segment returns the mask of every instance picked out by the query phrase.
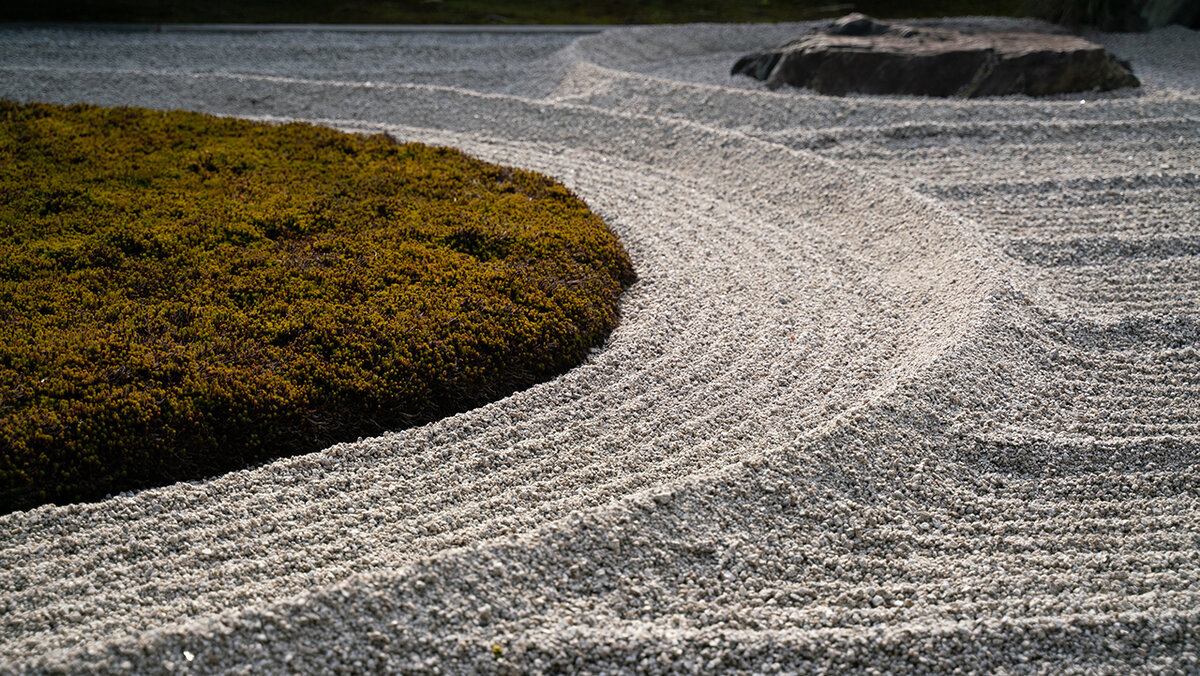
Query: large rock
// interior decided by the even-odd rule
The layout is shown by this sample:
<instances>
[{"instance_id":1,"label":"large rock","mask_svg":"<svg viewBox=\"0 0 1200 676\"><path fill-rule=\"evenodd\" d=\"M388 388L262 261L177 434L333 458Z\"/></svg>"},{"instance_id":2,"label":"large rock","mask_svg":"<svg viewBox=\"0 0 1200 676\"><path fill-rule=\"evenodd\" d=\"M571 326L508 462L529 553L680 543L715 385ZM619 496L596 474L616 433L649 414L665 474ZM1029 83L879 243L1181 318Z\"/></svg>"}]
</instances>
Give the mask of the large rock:
<instances>
[{"instance_id":1,"label":"large rock","mask_svg":"<svg viewBox=\"0 0 1200 676\"><path fill-rule=\"evenodd\" d=\"M825 94L842 95L851 93L973 97L1019 94L1037 96L1088 90L1106 90L1140 85L1129 68L1098 45L1073 35L1040 33L970 33L879 22L857 13L841 18L822 31L785 44L770 51L748 55L738 60L730 74L746 74L766 81L771 89L786 85L806 87Z\"/></svg>"}]
</instances>

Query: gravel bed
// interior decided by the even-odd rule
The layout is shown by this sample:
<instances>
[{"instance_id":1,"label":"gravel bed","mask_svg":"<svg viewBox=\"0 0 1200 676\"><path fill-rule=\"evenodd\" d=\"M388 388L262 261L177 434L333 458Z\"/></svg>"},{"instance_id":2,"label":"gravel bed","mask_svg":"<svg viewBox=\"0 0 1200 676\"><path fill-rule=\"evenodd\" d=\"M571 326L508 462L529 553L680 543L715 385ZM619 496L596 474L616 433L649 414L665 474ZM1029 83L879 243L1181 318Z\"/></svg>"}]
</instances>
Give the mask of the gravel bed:
<instances>
[{"instance_id":1,"label":"gravel bed","mask_svg":"<svg viewBox=\"0 0 1200 676\"><path fill-rule=\"evenodd\" d=\"M0 516L0 672L273 673L381 672L770 673L1121 673L1200 672L1200 33L1175 27L1146 34L1092 36L1131 62L1144 87L1105 94L961 101L892 97L825 98L727 75L734 58L808 29L805 24L630 27L590 35L345 32L332 29L169 33L0 28L0 98L177 108L269 120L297 119L458 148L485 159L549 173L578 193L623 237L641 279L622 298L622 324L584 364L553 381L436 423L198 482ZM969 19L956 23L1013 28L1011 20Z\"/></svg>"}]
</instances>

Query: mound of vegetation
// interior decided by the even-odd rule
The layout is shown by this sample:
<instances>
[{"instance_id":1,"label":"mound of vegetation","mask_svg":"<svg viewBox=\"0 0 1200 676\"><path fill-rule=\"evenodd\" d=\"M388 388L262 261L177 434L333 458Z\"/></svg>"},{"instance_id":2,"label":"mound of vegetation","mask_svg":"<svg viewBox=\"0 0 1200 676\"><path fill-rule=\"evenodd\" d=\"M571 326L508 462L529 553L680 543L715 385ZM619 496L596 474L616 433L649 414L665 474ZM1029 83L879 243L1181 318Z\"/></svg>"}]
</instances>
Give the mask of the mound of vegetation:
<instances>
[{"instance_id":1,"label":"mound of vegetation","mask_svg":"<svg viewBox=\"0 0 1200 676\"><path fill-rule=\"evenodd\" d=\"M399 144L385 136L356 136L304 124L269 125L182 112L2 102L0 111L0 496L4 513L45 503L94 499L116 491L199 478L433 419L499 398L577 365L615 324L617 296L634 279L628 258L607 226L568 190L541 175L483 163L449 149Z\"/></svg>"}]
</instances>

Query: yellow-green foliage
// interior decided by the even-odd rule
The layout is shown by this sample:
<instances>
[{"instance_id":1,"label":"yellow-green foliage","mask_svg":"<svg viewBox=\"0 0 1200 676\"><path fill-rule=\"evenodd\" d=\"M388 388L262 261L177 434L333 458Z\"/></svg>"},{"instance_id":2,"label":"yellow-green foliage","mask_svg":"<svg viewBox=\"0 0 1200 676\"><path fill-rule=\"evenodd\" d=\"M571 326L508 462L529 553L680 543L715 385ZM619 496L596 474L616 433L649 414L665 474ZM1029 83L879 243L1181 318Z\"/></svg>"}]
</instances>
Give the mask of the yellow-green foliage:
<instances>
[{"instance_id":1,"label":"yellow-green foliage","mask_svg":"<svg viewBox=\"0 0 1200 676\"><path fill-rule=\"evenodd\" d=\"M0 117L0 509L6 512L43 503L92 499L116 491L201 477L436 418L498 398L561 372L579 361L615 324L617 295L633 278L628 258L606 225L569 191L541 175L482 163L450 149L398 144L386 136L362 137L304 124L271 125L179 112L1 102Z\"/></svg>"}]
</instances>

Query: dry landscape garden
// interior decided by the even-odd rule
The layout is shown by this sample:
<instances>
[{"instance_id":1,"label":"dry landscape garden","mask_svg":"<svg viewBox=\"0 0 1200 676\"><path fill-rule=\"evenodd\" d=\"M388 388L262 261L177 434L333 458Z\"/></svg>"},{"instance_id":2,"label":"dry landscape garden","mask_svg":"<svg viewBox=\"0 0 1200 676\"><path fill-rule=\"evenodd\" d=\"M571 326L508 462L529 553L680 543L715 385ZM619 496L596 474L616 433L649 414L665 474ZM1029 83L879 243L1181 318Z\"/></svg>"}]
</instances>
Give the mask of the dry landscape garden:
<instances>
[{"instance_id":1,"label":"dry landscape garden","mask_svg":"<svg viewBox=\"0 0 1200 676\"><path fill-rule=\"evenodd\" d=\"M1180 0L998 0L977 2L530 2L162 2L50 0L0 10L0 142L0 673L1187 674L1200 672L1200 14Z\"/></svg>"}]
</instances>

